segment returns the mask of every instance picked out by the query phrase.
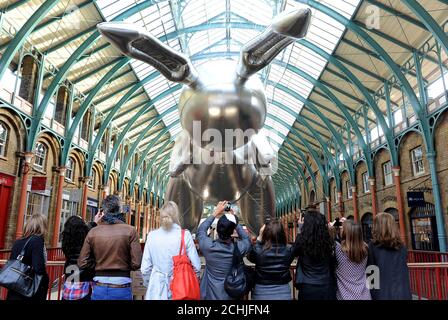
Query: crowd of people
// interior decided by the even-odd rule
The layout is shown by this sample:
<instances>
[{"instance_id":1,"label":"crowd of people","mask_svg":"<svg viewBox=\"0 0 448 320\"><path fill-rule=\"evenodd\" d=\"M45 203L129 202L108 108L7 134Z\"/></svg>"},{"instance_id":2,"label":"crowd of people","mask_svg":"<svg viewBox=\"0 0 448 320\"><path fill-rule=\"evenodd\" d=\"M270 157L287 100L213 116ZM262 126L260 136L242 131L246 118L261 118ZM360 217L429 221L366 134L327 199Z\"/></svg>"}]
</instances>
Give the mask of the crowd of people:
<instances>
[{"instance_id":1,"label":"crowd of people","mask_svg":"<svg viewBox=\"0 0 448 320\"><path fill-rule=\"evenodd\" d=\"M291 285L297 288L299 300L348 300L411 299L406 247L402 242L393 217L387 213L380 213L374 219L372 239L369 243L364 242L361 224L343 218L336 223L328 223L324 215L315 209L307 209L301 220L295 243L288 244L283 224L277 219L269 218L253 238L242 228L237 215L232 209L227 209L227 201L219 202L212 215L200 224L194 239L188 230L182 231L177 204L172 201L165 203L160 210L160 227L148 233L143 253L136 229L125 223L125 218L120 209L120 199L116 196L109 196L104 199L102 209L93 222L87 223L77 216L70 217L65 223L62 235L62 249L66 259L62 299L67 300L133 300L131 271L140 270L147 288L145 300L172 300L173 257L177 256L182 243L191 266L200 284L200 300L229 300L238 299L228 293L225 282L234 262L235 251L248 259L254 266L251 276L251 300L292 300ZM25 246L23 262L31 266L37 274L44 275L39 288L33 297L27 298L9 289L7 299L14 300L30 299L45 300L49 282L45 267L46 261L45 237L46 231L46 218L41 215L32 215L26 222L23 237L14 243L10 257L15 260ZM211 228L216 223L217 239L210 235ZM294 278L291 272L291 266L296 261Z\"/></svg>"}]
</instances>

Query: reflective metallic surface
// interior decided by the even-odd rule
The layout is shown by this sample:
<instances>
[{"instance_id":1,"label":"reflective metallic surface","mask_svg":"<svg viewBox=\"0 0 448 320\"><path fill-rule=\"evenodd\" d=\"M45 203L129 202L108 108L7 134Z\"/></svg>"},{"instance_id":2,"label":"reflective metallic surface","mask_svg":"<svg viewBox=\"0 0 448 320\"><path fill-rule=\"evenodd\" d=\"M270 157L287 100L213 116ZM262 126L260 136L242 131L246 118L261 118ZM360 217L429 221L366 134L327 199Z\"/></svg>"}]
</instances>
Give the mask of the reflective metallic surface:
<instances>
[{"instance_id":1,"label":"reflective metallic surface","mask_svg":"<svg viewBox=\"0 0 448 320\"><path fill-rule=\"evenodd\" d=\"M258 77L254 77L243 83L237 82L236 63L230 60L225 60L220 62L212 61L201 65L199 69L200 85L196 88L185 87L179 101L179 109L182 127L188 131L196 144L208 149L218 151L233 149L240 147L248 141L252 135L263 127L267 111L267 102L262 82ZM236 130L236 128L246 132L247 141L238 141L227 146L225 136L227 130ZM218 131L222 139L212 141L203 135L212 129ZM193 127L195 121L201 124L195 135Z\"/></svg>"},{"instance_id":2,"label":"reflective metallic surface","mask_svg":"<svg viewBox=\"0 0 448 320\"><path fill-rule=\"evenodd\" d=\"M185 84L179 102L179 112L183 131L178 137L172 152L169 171L171 175L164 200L174 200L179 206L183 226L194 231L201 218L204 204L214 204L222 200L231 201L239 205L244 223L253 233L257 234L266 217L275 215L275 194L271 176L275 171L274 165L276 157L265 136L258 131L264 126L267 110L267 102L263 86L259 78L251 76L265 67L287 46L306 34L311 18L311 10L304 9L280 14L264 32L243 47L238 65L228 60L206 62L196 71L189 59L173 50L143 29L128 24L116 23L103 23L97 26L101 33L124 54L146 62L158 70L169 80Z\"/></svg>"}]
</instances>

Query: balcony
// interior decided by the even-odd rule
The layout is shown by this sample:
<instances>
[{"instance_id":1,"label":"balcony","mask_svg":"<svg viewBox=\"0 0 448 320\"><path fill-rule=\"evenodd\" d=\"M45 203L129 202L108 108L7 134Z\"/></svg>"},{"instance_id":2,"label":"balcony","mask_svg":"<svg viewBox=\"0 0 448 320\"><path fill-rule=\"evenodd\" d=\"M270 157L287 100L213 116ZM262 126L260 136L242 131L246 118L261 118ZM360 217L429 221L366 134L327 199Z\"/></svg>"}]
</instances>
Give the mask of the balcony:
<instances>
[{"instance_id":1,"label":"balcony","mask_svg":"<svg viewBox=\"0 0 448 320\"><path fill-rule=\"evenodd\" d=\"M402 131L407 128L407 124L406 122L402 122L398 124L394 127L394 133L397 134L401 132Z\"/></svg>"},{"instance_id":2,"label":"balcony","mask_svg":"<svg viewBox=\"0 0 448 320\"><path fill-rule=\"evenodd\" d=\"M445 92L439 96L433 99L432 99L428 102L427 109L428 114L432 113L436 111L441 108L447 104L447 100L448 92Z\"/></svg>"},{"instance_id":3,"label":"balcony","mask_svg":"<svg viewBox=\"0 0 448 320\"><path fill-rule=\"evenodd\" d=\"M65 126L64 126L53 119L51 121L51 127L54 131L63 136L65 135ZM45 120L46 116L44 119ZM44 122L45 124L45 121Z\"/></svg>"},{"instance_id":4,"label":"balcony","mask_svg":"<svg viewBox=\"0 0 448 320\"><path fill-rule=\"evenodd\" d=\"M79 145L82 149L87 150L88 150L88 142L85 140L81 138L79 140Z\"/></svg>"},{"instance_id":5,"label":"balcony","mask_svg":"<svg viewBox=\"0 0 448 320\"><path fill-rule=\"evenodd\" d=\"M13 96L11 92L4 88L0 88L0 98L4 100L9 103L13 102L12 101L12 96Z\"/></svg>"},{"instance_id":6,"label":"balcony","mask_svg":"<svg viewBox=\"0 0 448 320\"><path fill-rule=\"evenodd\" d=\"M417 116L414 114L412 115L411 116L407 118L408 126L408 127L413 125L413 124L417 122Z\"/></svg>"}]
</instances>

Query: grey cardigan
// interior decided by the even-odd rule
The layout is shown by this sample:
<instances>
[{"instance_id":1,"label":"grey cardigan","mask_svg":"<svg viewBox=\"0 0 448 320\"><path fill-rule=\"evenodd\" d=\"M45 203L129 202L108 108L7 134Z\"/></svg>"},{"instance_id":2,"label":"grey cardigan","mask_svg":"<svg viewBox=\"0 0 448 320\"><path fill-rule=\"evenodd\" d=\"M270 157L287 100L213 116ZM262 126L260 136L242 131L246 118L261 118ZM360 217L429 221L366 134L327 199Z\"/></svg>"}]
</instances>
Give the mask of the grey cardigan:
<instances>
[{"instance_id":1,"label":"grey cardigan","mask_svg":"<svg viewBox=\"0 0 448 320\"><path fill-rule=\"evenodd\" d=\"M206 264L200 287L201 291L201 300L233 300L226 292L224 288L224 280L231 268L234 248L232 242L228 242L221 240L213 240L207 236L207 232L214 220L213 215L204 221L198 228L197 235L200 250L205 258ZM251 246L250 238L240 225L237 225L236 230L241 240L237 242L239 250L243 256L248 252Z\"/></svg>"}]
</instances>

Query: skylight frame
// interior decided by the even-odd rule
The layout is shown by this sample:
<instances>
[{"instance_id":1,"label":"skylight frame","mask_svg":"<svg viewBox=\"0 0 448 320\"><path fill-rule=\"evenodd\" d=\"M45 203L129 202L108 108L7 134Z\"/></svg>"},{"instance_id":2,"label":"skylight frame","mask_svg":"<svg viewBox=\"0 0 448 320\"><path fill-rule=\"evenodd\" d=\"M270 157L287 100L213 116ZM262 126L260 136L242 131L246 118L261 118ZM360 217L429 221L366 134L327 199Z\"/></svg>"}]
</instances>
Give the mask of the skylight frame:
<instances>
[{"instance_id":1,"label":"skylight frame","mask_svg":"<svg viewBox=\"0 0 448 320\"><path fill-rule=\"evenodd\" d=\"M285 105L296 115L292 115L269 102L268 107L268 112L273 118L277 117L283 121L269 122L270 126L278 130L284 135L286 127L281 122L286 123L290 128L303 107L303 102L276 87L276 84L280 84L308 99L315 86L283 66L273 65L263 72L273 84L266 85L267 98ZM198 32L187 39L188 48L182 49L191 55L223 52L226 58L235 60L239 57L233 53L241 48L236 43L245 44L260 32L258 30L233 28L229 30L225 28L211 29ZM176 31L176 21L170 5L172 1L160 1L127 19L126 22L137 23L148 28L150 32L156 31L155 36L161 37L165 35ZM332 54L345 30L345 26L322 13L313 9L313 19L306 39L322 49L329 54ZM185 8L181 9L182 27L186 28L205 23L210 23L214 20L221 22L226 19L226 1L220 0L190 0ZM309 49L297 43L289 47L276 58L283 63L287 63L310 75L313 79L318 80L328 62ZM266 11L267 0L229 0L232 16L232 21L239 22L246 20L257 25L268 25L275 13L275 4L272 4L270 14ZM110 20L130 7L145 0L98 0L97 4L106 19ZM180 92L178 91L156 102L155 107L158 113L163 115L163 121L166 126L173 124L174 112L165 113L167 109L177 105ZM329 6L350 20L361 0L345 0L339 1L319 0L324 4ZM163 76L159 75L144 85L151 100L173 86ZM151 67L142 65L132 60L131 65L136 71L137 77L141 80L156 70ZM285 0L285 10L306 6L293 0ZM181 41L180 37L168 41L169 45L175 50L181 51ZM176 123L169 131L174 138L180 131L179 118ZM192 62L197 66L205 62L203 58ZM283 144L283 139L274 133L276 142ZM229 47L224 39L227 33L231 38ZM258 12L251 8L266 8ZM228 52L234 54L229 57ZM215 58L207 60L219 60Z\"/></svg>"}]
</instances>

